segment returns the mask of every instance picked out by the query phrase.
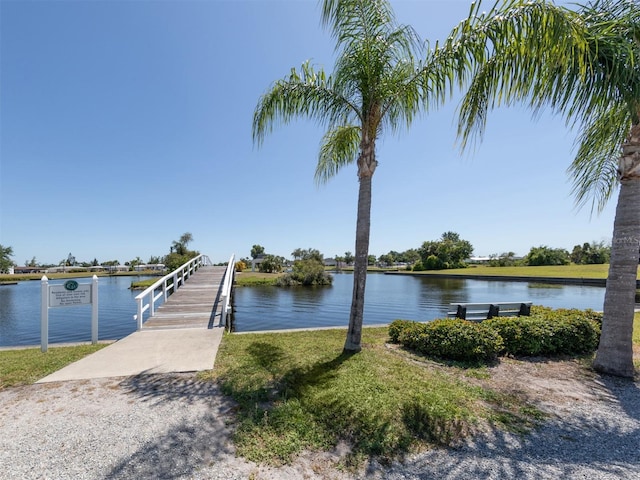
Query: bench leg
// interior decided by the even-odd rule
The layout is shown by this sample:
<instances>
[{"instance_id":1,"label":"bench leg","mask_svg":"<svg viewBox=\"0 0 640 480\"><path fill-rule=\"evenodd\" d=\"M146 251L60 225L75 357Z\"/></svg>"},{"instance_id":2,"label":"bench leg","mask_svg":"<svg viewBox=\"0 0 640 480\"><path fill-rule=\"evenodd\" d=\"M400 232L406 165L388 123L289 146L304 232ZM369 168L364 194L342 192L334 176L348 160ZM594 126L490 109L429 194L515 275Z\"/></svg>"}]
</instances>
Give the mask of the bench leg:
<instances>
[{"instance_id":1,"label":"bench leg","mask_svg":"<svg viewBox=\"0 0 640 480\"><path fill-rule=\"evenodd\" d=\"M494 304L490 305L487 317L487 319L491 319L491 318L499 316L499 306L493 305Z\"/></svg>"}]
</instances>

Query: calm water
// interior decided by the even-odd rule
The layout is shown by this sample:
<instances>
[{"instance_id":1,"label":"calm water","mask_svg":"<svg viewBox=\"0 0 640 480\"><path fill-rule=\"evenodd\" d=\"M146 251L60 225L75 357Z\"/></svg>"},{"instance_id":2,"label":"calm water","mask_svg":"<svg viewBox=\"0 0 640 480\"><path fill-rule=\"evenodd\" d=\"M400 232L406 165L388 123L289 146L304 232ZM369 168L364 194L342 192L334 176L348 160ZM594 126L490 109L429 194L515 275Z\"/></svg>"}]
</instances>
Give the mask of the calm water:
<instances>
[{"instance_id":1,"label":"calm water","mask_svg":"<svg viewBox=\"0 0 640 480\"><path fill-rule=\"evenodd\" d=\"M450 302L532 301L534 305L544 305L556 308L588 308L602 310L605 288L581 286L550 285L516 282L421 278L412 276L371 274L368 276L365 310L365 325L386 324L397 318L420 320L428 320L445 316ZM235 289L234 316L236 331L264 330L348 325L353 279L352 274L336 274L332 287L309 288L244 287ZM13 285L0 286L0 346L40 345L40 281L29 281ZM130 281L149 277L99 277L99 339L119 339L135 331L136 323L133 318L137 308L134 298L139 292L129 290ZM83 341L91 341L91 305L49 309L49 343ZM82 278L79 283L90 283L90 278ZM53 280L49 283L64 283L64 280Z\"/></svg>"},{"instance_id":2,"label":"calm water","mask_svg":"<svg viewBox=\"0 0 640 480\"><path fill-rule=\"evenodd\" d=\"M14 285L0 285L0 346L29 345L40 345L41 297L41 281L24 281ZM140 291L129 291L131 282L149 278L142 276L138 277L99 277L98 284L98 315L99 339L118 339L136 331L136 322L132 319L138 310L134 298ZM75 307L53 308L49 309L49 343L85 341L91 341L91 304ZM91 278L76 279L80 283L91 283ZM50 284L64 283L65 280L50 280Z\"/></svg>"},{"instance_id":3,"label":"calm water","mask_svg":"<svg viewBox=\"0 0 640 480\"><path fill-rule=\"evenodd\" d=\"M449 302L489 302L532 301L534 305L543 305L555 308L573 308L602 310L605 289L601 287L563 285L547 285L523 282L511 282L453 279L420 278L416 276L369 274L366 287L364 323L368 325L385 324L399 318L425 321L446 316ZM352 274L335 274L332 287L308 288L245 287L235 289L234 308L235 331L270 330L274 329L336 326L346 326L348 322L353 282Z\"/></svg>"}]
</instances>

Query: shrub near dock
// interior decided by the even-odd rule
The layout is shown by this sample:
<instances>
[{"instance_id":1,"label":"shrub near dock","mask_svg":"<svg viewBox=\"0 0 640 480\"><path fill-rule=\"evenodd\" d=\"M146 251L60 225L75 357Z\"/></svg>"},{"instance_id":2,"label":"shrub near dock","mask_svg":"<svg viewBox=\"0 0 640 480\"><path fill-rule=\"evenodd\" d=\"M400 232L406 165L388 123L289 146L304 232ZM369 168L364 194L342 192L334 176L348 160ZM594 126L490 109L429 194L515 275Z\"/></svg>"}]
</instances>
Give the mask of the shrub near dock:
<instances>
[{"instance_id":1,"label":"shrub near dock","mask_svg":"<svg viewBox=\"0 0 640 480\"><path fill-rule=\"evenodd\" d=\"M390 327L390 337L410 349L427 355L454 360L474 362L479 361L492 361L502 350L503 344L502 339L496 330L487 324L454 319L441 319L426 323L399 321L393 322Z\"/></svg>"},{"instance_id":2,"label":"shrub near dock","mask_svg":"<svg viewBox=\"0 0 640 480\"><path fill-rule=\"evenodd\" d=\"M445 359L467 361L489 361L499 354L521 356L544 355L573 355L594 352L598 345L602 315L591 310L561 309L555 310L545 307L533 307L531 317L498 317L479 323L456 319L438 320L427 323L422 323L396 319L389 327L389 335L392 342L399 343L409 349L428 355Z\"/></svg>"}]
</instances>

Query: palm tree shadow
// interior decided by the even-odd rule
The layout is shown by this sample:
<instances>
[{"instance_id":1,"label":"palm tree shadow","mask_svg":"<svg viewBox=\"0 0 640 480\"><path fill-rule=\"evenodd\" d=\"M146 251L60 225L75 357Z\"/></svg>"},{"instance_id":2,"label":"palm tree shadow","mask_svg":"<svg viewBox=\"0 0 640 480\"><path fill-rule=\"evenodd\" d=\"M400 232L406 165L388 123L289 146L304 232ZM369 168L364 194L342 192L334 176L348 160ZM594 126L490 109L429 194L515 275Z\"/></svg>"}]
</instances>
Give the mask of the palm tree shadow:
<instances>
[{"instance_id":1,"label":"palm tree shadow","mask_svg":"<svg viewBox=\"0 0 640 480\"><path fill-rule=\"evenodd\" d=\"M212 398L222 398L219 387L215 382L198 381L193 374L152 374L144 373L125 378L119 385L129 394L137 396L141 402L152 402L156 404L178 400L184 404L190 405L202 400Z\"/></svg>"},{"instance_id":2,"label":"palm tree shadow","mask_svg":"<svg viewBox=\"0 0 640 480\"><path fill-rule=\"evenodd\" d=\"M233 409L234 403L222 394L216 382L199 381L193 374L141 374L124 379L119 385L133 402L140 402L144 404L141 408L157 412L158 424L145 427L157 431L156 436L149 439L121 459L105 477L109 479L148 478L168 479L189 477L203 467L226 459L235 454L227 421L229 412ZM138 433L132 432L134 438Z\"/></svg>"},{"instance_id":3,"label":"palm tree shadow","mask_svg":"<svg viewBox=\"0 0 640 480\"><path fill-rule=\"evenodd\" d=\"M163 432L157 437L142 445L131 454L120 460L105 477L109 479L153 478L158 479L168 479L189 477L205 465L210 465L223 460L227 457L235 454L230 445L230 435L226 430L223 419L213 413L206 413L196 418L184 419Z\"/></svg>"},{"instance_id":4,"label":"palm tree shadow","mask_svg":"<svg viewBox=\"0 0 640 480\"><path fill-rule=\"evenodd\" d=\"M640 420L640 385L633 379L624 378L603 374L599 374L594 381L605 390L608 397L615 400L629 417Z\"/></svg>"},{"instance_id":5,"label":"palm tree shadow","mask_svg":"<svg viewBox=\"0 0 640 480\"><path fill-rule=\"evenodd\" d=\"M315 385L326 380L334 375L335 370L346 361L354 354L343 352L335 358L328 361L313 364L311 367L307 367L293 366L283 374L279 373L282 371L282 363L287 361L288 356L285 350L266 342L254 342L247 349L261 367L272 374L273 376L282 375L282 381L288 384L295 384L301 387L308 385Z\"/></svg>"}]
</instances>

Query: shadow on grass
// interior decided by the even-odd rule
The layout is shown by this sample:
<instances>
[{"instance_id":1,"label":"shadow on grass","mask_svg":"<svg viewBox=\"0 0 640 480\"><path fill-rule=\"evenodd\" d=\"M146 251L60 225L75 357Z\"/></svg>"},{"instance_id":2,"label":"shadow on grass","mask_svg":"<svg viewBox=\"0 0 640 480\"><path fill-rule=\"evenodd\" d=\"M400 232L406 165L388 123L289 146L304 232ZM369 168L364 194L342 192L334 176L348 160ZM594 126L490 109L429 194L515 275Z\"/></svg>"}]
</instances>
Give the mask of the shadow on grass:
<instances>
[{"instance_id":1,"label":"shadow on grass","mask_svg":"<svg viewBox=\"0 0 640 480\"><path fill-rule=\"evenodd\" d=\"M253 342L248 346L247 351L255 360L258 366L264 369L274 376L278 373L280 363L287 357L285 350L272 344L265 342Z\"/></svg>"},{"instance_id":2,"label":"shadow on grass","mask_svg":"<svg viewBox=\"0 0 640 480\"><path fill-rule=\"evenodd\" d=\"M270 375L272 383L268 386L258 381L235 386L231 379L223 389L232 396L242 405L239 421L243 426L240 442L248 445L263 444L293 437L300 438L300 448L335 446L344 442L349 445L350 453L346 459L348 464L358 464L362 459L375 457L386 463L408 452L417 439L437 444L452 444L468 431L466 415L459 415L460 410L455 403L431 401L422 394L396 396L383 379L376 379L374 368L359 354L343 352L333 358L304 365L287 365L289 358L285 350L266 342L253 342L246 349L259 367ZM276 462L288 462L293 449L288 446ZM241 374L240 370L227 374L230 379ZM318 444L303 444L307 437ZM276 451L279 447L274 445L271 450ZM357 363L346 366L352 360Z\"/></svg>"}]
</instances>

